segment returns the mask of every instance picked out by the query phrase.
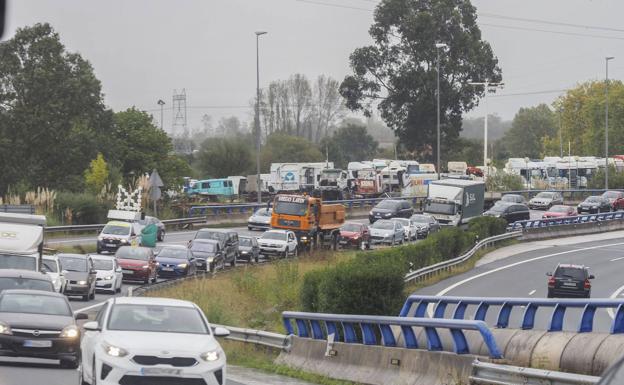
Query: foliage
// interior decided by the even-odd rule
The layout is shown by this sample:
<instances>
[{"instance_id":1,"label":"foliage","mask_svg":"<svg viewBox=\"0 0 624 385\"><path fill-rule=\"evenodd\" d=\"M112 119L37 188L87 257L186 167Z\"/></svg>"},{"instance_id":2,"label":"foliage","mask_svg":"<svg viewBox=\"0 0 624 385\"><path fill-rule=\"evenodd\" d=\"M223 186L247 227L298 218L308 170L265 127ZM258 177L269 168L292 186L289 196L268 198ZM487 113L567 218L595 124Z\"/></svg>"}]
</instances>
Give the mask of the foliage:
<instances>
[{"instance_id":1,"label":"foliage","mask_svg":"<svg viewBox=\"0 0 624 385\"><path fill-rule=\"evenodd\" d=\"M352 110L363 110L369 117L375 105L388 126L393 129L407 149L416 151L422 155L420 159L435 160L436 122L436 66L438 52L440 56L440 99L442 144L442 154L447 154L452 140L460 134L462 113L473 109L484 89L467 84L471 80L488 80L494 82L501 81L501 70L489 44L481 38L481 33L476 21L476 10L468 0L385 0L377 6L374 16L374 22L369 31L375 44L357 49L350 55L350 64L354 74L345 78L340 87L340 93L346 100L347 107ZM448 51L435 48L438 42L448 43Z\"/></svg>"},{"instance_id":2,"label":"foliage","mask_svg":"<svg viewBox=\"0 0 624 385\"><path fill-rule=\"evenodd\" d=\"M501 234L505 233L507 225L507 221L505 219L492 217L488 216L480 216L482 217L475 218L469 222L468 231L475 234L478 239L482 239Z\"/></svg>"},{"instance_id":3,"label":"foliage","mask_svg":"<svg viewBox=\"0 0 624 385\"><path fill-rule=\"evenodd\" d=\"M463 117L462 124L461 137L469 139L483 139L484 131L484 117L475 117L469 118ZM499 116L495 114L488 114L488 141L493 142L502 138L507 130L511 127L511 121L504 120Z\"/></svg>"},{"instance_id":4,"label":"foliage","mask_svg":"<svg viewBox=\"0 0 624 385\"><path fill-rule=\"evenodd\" d=\"M500 171L496 173L487 177L486 180L486 189L489 191L516 191L524 189L526 185L523 178L519 175L509 174L505 172Z\"/></svg>"},{"instance_id":5,"label":"foliage","mask_svg":"<svg viewBox=\"0 0 624 385\"><path fill-rule=\"evenodd\" d=\"M319 145L321 151L327 149L330 161L333 161L336 167L346 168L349 162L359 161L369 159L373 159L376 155L378 144L367 132L365 125L347 124L342 126L330 137L324 138Z\"/></svg>"},{"instance_id":6,"label":"foliage","mask_svg":"<svg viewBox=\"0 0 624 385\"><path fill-rule=\"evenodd\" d=\"M506 133L503 141L511 157L521 157L538 158L544 155L543 140L544 137L553 136L557 132L557 124L556 115L545 103L538 106L520 109L513 119L511 128Z\"/></svg>"},{"instance_id":7,"label":"foliage","mask_svg":"<svg viewBox=\"0 0 624 385\"><path fill-rule=\"evenodd\" d=\"M483 141L479 139L468 139L460 137L456 139L455 138L453 148L457 149L453 153L453 155L448 155L449 160L464 161L470 166L483 165ZM488 153L488 159L492 155Z\"/></svg>"},{"instance_id":8,"label":"foliage","mask_svg":"<svg viewBox=\"0 0 624 385\"><path fill-rule=\"evenodd\" d=\"M227 137L225 138L209 138L205 140L200 149L198 156L198 167L203 176L218 178L237 175L247 175L252 169L254 164L251 144L245 138L237 137Z\"/></svg>"},{"instance_id":9,"label":"foliage","mask_svg":"<svg viewBox=\"0 0 624 385\"><path fill-rule=\"evenodd\" d=\"M624 172L620 171L618 172L615 167L611 165L609 168L609 189L624 189ZM593 189L603 189L605 185L605 173L604 168L600 168L594 175L590 180L589 178L589 184L588 188Z\"/></svg>"},{"instance_id":10,"label":"foliage","mask_svg":"<svg viewBox=\"0 0 624 385\"><path fill-rule=\"evenodd\" d=\"M266 143L261 150L261 164L263 172L268 172L271 163L307 162L319 162L325 160L325 156L321 152L316 145L306 139L279 133L276 133L269 136Z\"/></svg>"},{"instance_id":11,"label":"foliage","mask_svg":"<svg viewBox=\"0 0 624 385\"><path fill-rule=\"evenodd\" d=\"M56 216L63 218L62 222L67 225L72 224L84 224L105 223L108 208L105 203L100 202L95 194L85 193L59 192L56 201Z\"/></svg>"},{"instance_id":12,"label":"foliage","mask_svg":"<svg viewBox=\"0 0 624 385\"><path fill-rule=\"evenodd\" d=\"M108 180L109 174L108 167L106 162L102 154L98 153L97 157L91 161L89 168L85 172L85 185L88 191L94 194L100 193Z\"/></svg>"}]
</instances>

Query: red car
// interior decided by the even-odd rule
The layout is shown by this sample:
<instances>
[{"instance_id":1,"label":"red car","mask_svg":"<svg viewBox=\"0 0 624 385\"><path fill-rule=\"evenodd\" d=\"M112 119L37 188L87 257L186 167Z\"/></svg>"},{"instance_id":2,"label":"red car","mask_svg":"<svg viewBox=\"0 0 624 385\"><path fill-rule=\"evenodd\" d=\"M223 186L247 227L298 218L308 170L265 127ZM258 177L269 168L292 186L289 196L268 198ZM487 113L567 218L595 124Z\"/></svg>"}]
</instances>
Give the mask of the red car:
<instances>
[{"instance_id":1,"label":"red car","mask_svg":"<svg viewBox=\"0 0 624 385\"><path fill-rule=\"evenodd\" d=\"M574 207L563 205L554 205L544 213L542 218L555 218L575 216L577 215L577 211Z\"/></svg>"},{"instance_id":2,"label":"red car","mask_svg":"<svg viewBox=\"0 0 624 385\"><path fill-rule=\"evenodd\" d=\"M152 248L133 246L123 246L118 249L115 255L122 270L123 276L123 280L137 281L141 281L148 284L157 280L157 264Z\"/></svg>"},{"instance_id":3,"label":"red car","mask_svg":"<svg viewBox=\"0 0 624 385\"><path fill-rule=\"evenodd\" d=\"M616 211L624 209L624 192L616 191L607 191L601 195L603 196L603 197L608 199L611 204L613 212L614 211Z\"/></svg>"},{"instance_id":4,"label":"red car","mask_svg":"<svg viewBox=\"0 0 624 385\"><path fill-rule=\"evenodd\" d=\"M351 222L346 222L340 229L340 236L339 243L341 247L355 247L361 250L366 249L370 249L370 233L367 225L359 223Z\"/></svg>"}]
</instances>

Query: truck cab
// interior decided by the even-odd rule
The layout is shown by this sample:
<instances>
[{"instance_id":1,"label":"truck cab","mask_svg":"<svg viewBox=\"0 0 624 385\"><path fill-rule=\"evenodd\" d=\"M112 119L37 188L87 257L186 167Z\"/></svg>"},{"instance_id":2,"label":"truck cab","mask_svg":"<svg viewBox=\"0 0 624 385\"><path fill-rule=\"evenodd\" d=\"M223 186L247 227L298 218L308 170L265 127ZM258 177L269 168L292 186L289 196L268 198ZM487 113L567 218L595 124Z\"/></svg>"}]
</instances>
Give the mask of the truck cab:
<instances>
[{"instance_id":1,"label":"truck cab","mask_svg":"<svg viewBox=\"0 0 624 385\"><path fill-rule=\"evenodd\" d=\"M484 204L485 184L481 181L477 181L458 179L446 179L437 181L431 181L428 186L428 194L425 202L424 213L431 215L442 225L459 226L465 225L474 218L479 217L483 212Z\"/></svg>"},{"instance_id":2,"label":"truck cab","mask_svg":"<svg viewBox=\"0 0 624 385\"><path fill-rule=\"evenodd\" d=\"M36 271L40 271L43 256L44 228L46 224L46 216L5 213L0 213L0 269L15 269Z\"/></svg>"}]
</instances>

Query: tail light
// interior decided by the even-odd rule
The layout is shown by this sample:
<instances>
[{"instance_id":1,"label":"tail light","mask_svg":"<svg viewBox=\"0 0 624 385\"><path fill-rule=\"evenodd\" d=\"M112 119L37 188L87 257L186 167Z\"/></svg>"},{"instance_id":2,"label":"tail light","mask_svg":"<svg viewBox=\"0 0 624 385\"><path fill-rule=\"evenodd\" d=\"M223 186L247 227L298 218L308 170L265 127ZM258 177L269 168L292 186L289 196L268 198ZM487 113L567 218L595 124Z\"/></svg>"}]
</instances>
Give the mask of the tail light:
<instances>
[{"instance_id":1,"label":"tail light","mask_svg":"<svg viewBox=\"0 0 624 385\"><path fill-rule=\"evenodd\" d=\"M548 282L548 286L552 288L554 288L555 284L555 278L551 276L550 278L549 276Z\"/></svg>"},{"instance_id":2,"label":"tail light","mask_svg":"<svg viewBox=\"0 0 624 385\"><path fill-rule=\"evenodd\" d=\"M584 282L584 287L585 289L589 289L591 288L591 284L589 280L590 279L586 279Z\"/></svg>"}]
</instances>

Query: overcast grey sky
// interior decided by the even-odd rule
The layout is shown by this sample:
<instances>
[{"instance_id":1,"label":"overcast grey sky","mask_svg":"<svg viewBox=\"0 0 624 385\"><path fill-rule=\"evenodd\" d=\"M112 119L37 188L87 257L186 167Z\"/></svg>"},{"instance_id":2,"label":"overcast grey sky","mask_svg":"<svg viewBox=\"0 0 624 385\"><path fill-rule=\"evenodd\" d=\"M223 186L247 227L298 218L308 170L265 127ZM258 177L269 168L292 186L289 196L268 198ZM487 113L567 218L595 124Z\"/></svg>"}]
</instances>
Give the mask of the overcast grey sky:
<instances>
[{"instance_id":1,"label":"overcast grey sky","mask_svg":"<svg viewBox=\"0 0 624 385\"><path fill-rule=\"evenodd\" d=\"M9 0L7 38L12 36L16 28L48 21L58 31L69 50L79 52L92 63L102 84L107 104L115 110L121 110L133 105L153 112L159 120L157 100L162 98L170 108L173 90L186 88L189 126L199 128L202 114L210 114L216 122L221 116L234 115L250 121L252 110L248 106L255 92L255 31L261 29L270 32L261 38L261 85L300 72L312 79L324 73L340 80L349 73L348 56L355 48L371 43L367 32L371 22L375 0L311 0L355 9L326 6L295 0L122 0L93 1L77 0ZM510 120L520 107L553 102L558 92L514 95L564 89L586 80L604 78L604 56L616 56L610 67L610 76L620 79L624 73L624 26L620 20L624 11L624 0L474 0L484 38L489 41L500 61L506 86L497 96L488 99L489 111ZM612 28L620 31L579 28L498 18L490 15L497 15ZM607 39L525 30L533 29L612 37ZM165 130L171 127L171 112L165 114ZM484 109L481 105L468 116L481 116Z\"/></svg>"}]
</instances>

